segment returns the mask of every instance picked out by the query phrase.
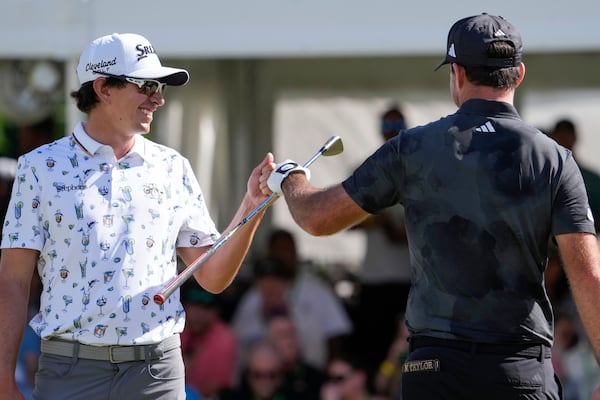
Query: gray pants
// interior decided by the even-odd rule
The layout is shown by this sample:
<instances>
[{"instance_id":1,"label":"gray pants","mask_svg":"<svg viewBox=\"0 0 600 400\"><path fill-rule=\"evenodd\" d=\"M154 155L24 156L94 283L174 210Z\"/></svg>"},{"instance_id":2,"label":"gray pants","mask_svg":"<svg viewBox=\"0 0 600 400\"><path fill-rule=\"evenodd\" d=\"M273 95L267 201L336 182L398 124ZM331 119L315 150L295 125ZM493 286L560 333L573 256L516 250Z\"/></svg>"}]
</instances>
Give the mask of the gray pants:
<instances>
[{"instance_id":1,"label":"gray pants","mask_svg":"<svg viewBox=\"0 0 600 400\"><path fill-rule=\"evenodd\" d=\"M109 362L59 356L42 353L40 357L33 395L33 400L54 400L58 399L81 400L110 400L115 399L140 400L144 399L163 400L185 400L185 371L180 347L166 352L161 359L149 361L137 361L114 364Z\"/></svg>"}]
</instances>

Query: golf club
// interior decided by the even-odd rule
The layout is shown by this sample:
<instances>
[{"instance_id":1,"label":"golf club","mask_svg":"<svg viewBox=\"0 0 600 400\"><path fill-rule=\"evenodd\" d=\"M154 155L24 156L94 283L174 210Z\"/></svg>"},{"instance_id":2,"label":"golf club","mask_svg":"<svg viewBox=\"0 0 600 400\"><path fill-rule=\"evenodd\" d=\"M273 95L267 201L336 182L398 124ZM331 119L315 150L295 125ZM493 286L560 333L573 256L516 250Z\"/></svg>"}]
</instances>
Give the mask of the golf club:
<instances>
[{"instance_id":1,"label":"golf club","mask_svg":"<svg viewBox=\"0 0 600 400\"><path fill-rule=\"evenodd\" d=\"M248 214L232 229L217 240L208 251L199 257L186 268L181 273L177 275L153 297L154 302L159 305L164 304L167 298L199 269L205 263L212 257L219 248L223 245L244 225L256 216L259 212L273 204L280 196L280 194L273 193ZM332 136L327 141L310 159L303 164L303 167L308 168L319 156L332 156L342 153L344 149L342 139L338 136Z\"/></svg>"}]
</instances>

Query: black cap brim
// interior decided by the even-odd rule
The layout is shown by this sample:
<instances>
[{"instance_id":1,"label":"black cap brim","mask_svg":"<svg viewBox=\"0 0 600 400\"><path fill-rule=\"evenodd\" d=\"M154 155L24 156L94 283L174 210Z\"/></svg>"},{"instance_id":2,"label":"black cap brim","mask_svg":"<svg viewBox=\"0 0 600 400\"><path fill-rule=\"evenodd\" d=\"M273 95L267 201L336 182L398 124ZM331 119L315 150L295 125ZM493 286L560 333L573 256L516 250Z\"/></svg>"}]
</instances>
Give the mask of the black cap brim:
<instances>
[{"instance_id":1,"label":"black cap brim","mask_svg":"<svg viewBox=\"0 0 600 400\"><path fill-rule=\"evenodd\" d=\"M451 64L449 63L451 62L446 59L442 60L434 69L434 71L436 71L444 65L449 64Z\"/></svg>"}]
</instances>

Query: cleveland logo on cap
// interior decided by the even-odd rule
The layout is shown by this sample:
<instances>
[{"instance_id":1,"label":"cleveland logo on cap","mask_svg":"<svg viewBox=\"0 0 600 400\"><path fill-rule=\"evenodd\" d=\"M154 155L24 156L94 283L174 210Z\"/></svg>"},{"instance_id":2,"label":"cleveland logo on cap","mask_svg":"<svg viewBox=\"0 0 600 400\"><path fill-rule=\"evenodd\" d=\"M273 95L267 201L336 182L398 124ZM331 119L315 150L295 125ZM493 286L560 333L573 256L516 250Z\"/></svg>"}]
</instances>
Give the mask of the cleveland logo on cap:
<instances>
[{"instance_id":1,"label":"cleveland logo on cap","mask_svg":"<svg viewBox=\"0 0 600 400\"><path fill-rule=\"evenodd\" d=\"M105 68L116 65L117 61L116 57L111 60L100 60L100 61L96 63L92 62L88 62L85 67L85 71L90 71L90 70L94 71L100 69Z\"/></svg>"}]
</instances>

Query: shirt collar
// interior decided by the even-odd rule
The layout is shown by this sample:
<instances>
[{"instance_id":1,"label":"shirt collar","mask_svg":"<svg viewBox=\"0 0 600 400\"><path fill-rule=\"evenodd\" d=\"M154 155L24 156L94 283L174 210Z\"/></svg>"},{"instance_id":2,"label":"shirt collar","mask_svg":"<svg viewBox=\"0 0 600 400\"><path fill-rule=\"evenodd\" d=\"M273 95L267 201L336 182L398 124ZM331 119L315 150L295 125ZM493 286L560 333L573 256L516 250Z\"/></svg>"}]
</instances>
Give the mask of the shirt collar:
<instances>
[{"instance_id":1,"label":"shirt collar","mask_svg":"<svg viewBox=\"0 0 600 400\"><path fill-rule=\"evenodd\" d=\"M497 117L502 116L510 118L520 118L520 117L515 107L509 103L498 101L479 99L470 99L463 103L458 111L458 113L491 116L495 116Z\"/></svg>"},{"instance_id":2,"label":"shirt collar","mask_svg":"<svg viewBox=\"0 0 600 400\"><path fill-rule=\"evenodd\" d=\"M99 152L100 149L105 148L110 148L110 146L100 143L96 141L88 135L83 126L83 121L80 121L73 131L72 136L76 144L88 155L92 157ZM140 135L136 135L134 145L128 153L128 155L135 153L139 154L142 158L146 158L146 147L144 138ZM110 149L111 153L112 149Z\"/></svg>"}]
</instances>

